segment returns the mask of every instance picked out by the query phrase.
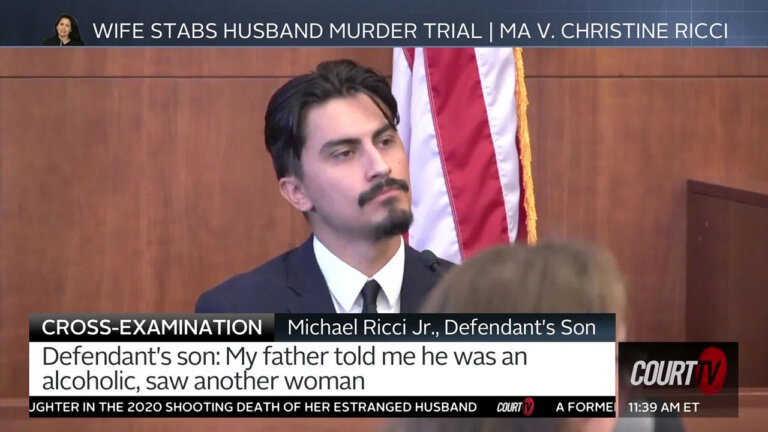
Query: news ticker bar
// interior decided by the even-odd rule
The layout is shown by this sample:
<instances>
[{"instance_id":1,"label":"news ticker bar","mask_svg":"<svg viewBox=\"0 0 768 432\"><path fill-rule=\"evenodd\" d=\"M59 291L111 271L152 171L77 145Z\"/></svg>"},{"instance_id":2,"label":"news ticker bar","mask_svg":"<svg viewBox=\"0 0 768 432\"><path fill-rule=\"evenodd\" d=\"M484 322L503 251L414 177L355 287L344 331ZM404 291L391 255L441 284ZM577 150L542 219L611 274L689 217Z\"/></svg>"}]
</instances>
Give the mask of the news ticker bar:
<instances>
[{"instance_id":1,"label":"news ticker bar","mask_svg":"<svg viewBox=\"0 0 768 432\"><path fill-rule=\"evenodd\" d=\"M569 397L547 396L525 397L516 396L494 397L474 397L29 397L29 414L30 418L51 417L616 417L615 397Z\"/></svg>"},{"instance_id":2,"label":"news ticker bar","mask_svg":"<svg viewBox=\"0 0 768 432\"><path fill-rule=\"evenodd\" d=\"M527 342L615 342L615 314L609 314L31 314L30 319L29 342L96 342L119 341L165 342L205 341L210 342L314 342L333 341L356 342L437 342L483 341L492 342L512 341Z\"/></svg>"}]
</instances>

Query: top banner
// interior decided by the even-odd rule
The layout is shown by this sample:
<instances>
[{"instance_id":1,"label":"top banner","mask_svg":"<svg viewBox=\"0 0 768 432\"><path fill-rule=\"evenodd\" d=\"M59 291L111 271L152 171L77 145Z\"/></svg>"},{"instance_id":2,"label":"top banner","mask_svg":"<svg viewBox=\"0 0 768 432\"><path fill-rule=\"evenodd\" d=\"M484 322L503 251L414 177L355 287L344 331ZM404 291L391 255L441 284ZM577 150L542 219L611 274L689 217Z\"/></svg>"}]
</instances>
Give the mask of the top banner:
<instances>
[{"instance_id":1,"label":"top banner","mask_svg":"<svg viewBox=\"0 0 768 432\"><path fill-rule=\"evenodd\" d=\"M123 1L85 0L71 1L49 0L15 1L1 18L0 46L99 46L103 47L142 46L349 46L388 47L399 46L450 47L473 46L622 46L687 47L710 46L727 47L768 46L768 2L761 0L629 0L616 2L611 0L491 0L485 1L395 0L372 2L356 0L313 1L303 0L207 0Z\"/></svg>"}]
</instances>

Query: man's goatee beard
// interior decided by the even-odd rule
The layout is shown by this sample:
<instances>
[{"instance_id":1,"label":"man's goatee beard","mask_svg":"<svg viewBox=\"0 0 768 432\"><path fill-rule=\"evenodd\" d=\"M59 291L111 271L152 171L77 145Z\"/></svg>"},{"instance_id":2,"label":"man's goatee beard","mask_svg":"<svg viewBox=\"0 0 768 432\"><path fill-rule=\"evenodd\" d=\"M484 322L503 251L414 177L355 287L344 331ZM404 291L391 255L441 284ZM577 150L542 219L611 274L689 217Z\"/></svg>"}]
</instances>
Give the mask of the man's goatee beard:
<instances>
[{"instance_id":1,"label":"man's goatee beard","mask_svg":"<svg viewBox=\"0 0 768 432\"><path fill-rule=\"evenodd\" d=\"M413 221L413 216L410 209L399 209L392 207L389 211L387 217L381 222L374 227L374 239L376 241L400 235L407 232Z\"/></svg>"}]
</instances>

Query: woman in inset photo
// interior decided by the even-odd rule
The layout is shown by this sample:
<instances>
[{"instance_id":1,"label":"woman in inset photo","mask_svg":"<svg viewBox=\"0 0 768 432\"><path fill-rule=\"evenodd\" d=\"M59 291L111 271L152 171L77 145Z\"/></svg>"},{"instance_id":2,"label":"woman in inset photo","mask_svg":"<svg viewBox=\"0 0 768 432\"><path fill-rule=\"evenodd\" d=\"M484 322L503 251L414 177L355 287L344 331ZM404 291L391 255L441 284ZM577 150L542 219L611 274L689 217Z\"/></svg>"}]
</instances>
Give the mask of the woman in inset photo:
<instances>
[{"instance_id":1,"label":"woman in inset photo","mask_svg":"<svg viewBox=\"0 0 768 432\"><path fill-rule=\"evenodd\" d=\"M84 44L80 35L78 24L75 18L66 14L61 14L58 18L54 27L54 32L53 36L46 38L43 42L43 46L83 46Z\"/></svg>"}]
</instances>

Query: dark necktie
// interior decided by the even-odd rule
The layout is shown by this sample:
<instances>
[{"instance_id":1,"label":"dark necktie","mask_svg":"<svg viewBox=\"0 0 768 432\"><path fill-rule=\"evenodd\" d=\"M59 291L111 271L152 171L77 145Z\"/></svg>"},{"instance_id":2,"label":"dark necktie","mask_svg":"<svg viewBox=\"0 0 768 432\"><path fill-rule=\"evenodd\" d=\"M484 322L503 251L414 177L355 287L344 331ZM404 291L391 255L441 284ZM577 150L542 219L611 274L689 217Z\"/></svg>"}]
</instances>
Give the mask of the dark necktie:
<instances>
[{"instance_id":1,"label":"dark necktie","mask_svg":"<svg viewBox=\"0 0 768 432\"><path fill-rule=\"evenodd\" d=\"M364 285L362 289L361 294L363 298L363 302L362 313L377 313L377 298L382 287L374 280L372 279L367 281Z\"/></svg>"}]
</instances>

